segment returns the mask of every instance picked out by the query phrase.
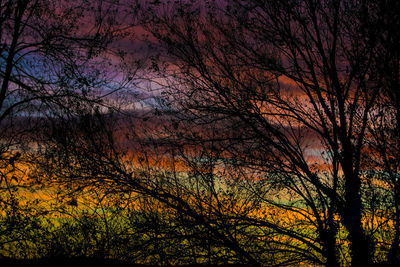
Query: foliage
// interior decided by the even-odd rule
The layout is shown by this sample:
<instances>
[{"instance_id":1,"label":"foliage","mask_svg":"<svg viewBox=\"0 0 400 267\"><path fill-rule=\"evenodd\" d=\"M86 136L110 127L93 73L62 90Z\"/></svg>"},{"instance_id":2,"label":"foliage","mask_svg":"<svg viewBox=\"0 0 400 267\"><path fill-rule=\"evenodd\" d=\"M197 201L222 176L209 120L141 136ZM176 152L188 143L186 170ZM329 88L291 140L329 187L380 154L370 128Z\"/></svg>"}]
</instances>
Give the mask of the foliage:
<instances>
[{"instance_id":1,"label":"foliage","mask_svg":"<svg viewBox=\"0 0 400 267\"><path fill-rule=\"evenodd\" d=\"M39 1L22 1L2 3L1 90L0 94L1 154L1 241L3 255L18 257L54 256L112 258L137 263L167 265L200 264L237 264L279 266L304 264L334 266L368 266L378 263L398 264L400 255L400 185L398 177L400 140L398 16L393 10L399 10L397 1L274 0L270 1L171 1L91 2L87 9L76 9L75 2ZM50 197L40 202L23 197L23 187ZM79 26L87 17L94 20L93 27L86 31ZM132 18L123 26L115 15ZM114 61L122 60L118 70L108 67ZM120 29L134 29L138 34L133 36ZM115 52L117 46L132 46ZM127 98L130 89L135 99Z\"/></svg>"}]
</instances>

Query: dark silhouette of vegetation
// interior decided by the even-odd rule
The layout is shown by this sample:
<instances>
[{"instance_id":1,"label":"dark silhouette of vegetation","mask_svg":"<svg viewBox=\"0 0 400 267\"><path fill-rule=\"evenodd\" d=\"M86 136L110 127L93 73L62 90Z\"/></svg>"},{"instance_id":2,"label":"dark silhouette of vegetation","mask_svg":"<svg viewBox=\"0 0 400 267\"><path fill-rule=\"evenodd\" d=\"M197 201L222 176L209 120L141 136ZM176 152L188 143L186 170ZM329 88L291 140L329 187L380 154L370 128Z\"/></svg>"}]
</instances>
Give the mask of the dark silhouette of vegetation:
<instances>
[{"instance_id":1,"label":"dark silhouette of vegetation","mask_svg":"<svg viewBox=\"0 0 400 267\"><path fill-rule=\"evenodd\" d=\"M135 22L132 29L144 35L117 41L112 29L115 18L105 19L100 11L88 17L99 15L100 22L94 24L98 34L81 39L81 28L74 28L78 16L92 12L63 7L67 27L57 34L58 27L41 20L47 37L26 47L26 61L13 59L21 53L13 52L13 42L4 42L2 53L2 83L6 90L1 125L6 125L2 140L2 204L1 251L3 255L19 258L68 257L121 260L128 263L157 265L218 264L241 264L257 266L292 266L301 265L349 266L396 265L400 260L399 128L400 123L399 86L399 7L397 1L350 1L310 0L226 1L130 1L111 4L107 8L123 7L123 15ZM124 47L122 70L130 81L141 78L131 89L135 97L128 100L129 90L121 91L116 81L97 70L108 72L92 56L108 55L108 44ZM29 200L23 203L15 199L21 187L16 174L30 178L31 184L23 185L47 196L47 201ZM42 3L37 1L12 1L1 20L5 23L12 17L27 19L19 12L35 10L24 3ZM11 114L30 119L34 128L12 124ZM30 53L40 58L38 69L51 71L49 76L34 73L28 60L38 61ZM106 87L121 94L105 100ZM144 63L136 50L138 46L149 60ZM21 140L30 140L31 145L21 146ZM12 141L19 135L16 148ZM15 29L18 20L11 19Z\"/></svg>"},{"instance_id":2,"label":"dark silhouette of vegetation","mask_svg":"<svg viewBox=\"0 0 400 267\"><path fill-rule=\"evenodd\" d=\"M257 224L263 224L267 227L283 229L288 240L296 240L295 244L288 242L278 249L288 253L290 259L336 266L343 260L343 240L348 241L351 264L355 266L370 266L383 251L391 251L390 260L394 263L398 257L393 254L397 246L396 238L382 242L381 236L375 233L390 219L381 211L395 209L395 202L389 201L388 206L380 206L387 196L379 191L387 189L385 184L377 184L381 176L371 171L366 144L370 138L368 128L375 128L375 117L382 94L388 94L392 108L398 86L398 50L393 45L398 38L392 28L399 22L390 10L397 5L393 2L353 1L226 1L222 3L185 3L171 10L156 6L157 18L150 18L148 28L166 51L166 61L154 70L160 70L167 82L164 91L172 110L178 110L177 119L189 121L195 125L209 125L217 132L219 125L227 130L220 134L204 135L187 128L177 137L188 139L195 143L205 142L223 163L243 175L256 173L258 177L250 180L247 189L253 191L253 179L265 183L254 199L300 216L285 226L270 222L271 218L247 218ZM386 166L382 171L392 173L392 177L397 177L397 166ZM304 231L305 225L316 233L312 235Z\"/></svg>"},{"instance_id":3,"label":"dark silhouette of vegetation","mask_svg":"<svg viewBox=\"0 0 400 267\"><path fill-rule=\"evenodd\" d=\"M107 73L113 68L112 58L118 52L111 49L110 45L124 35L115 18L117 8L112 1L59 1L37 0L0 0L0 257L28 258L44 256L48 248L39 250L50 239L44 236L48 234L47 227L53 223L46 222L49 211L45 200L40 197L44 188L41 177L34 177L35 163L37 156L36 145L42 141L36 138L45 130L46 118L57 112L67 113L82 104L105 106L104 96L112 90L118 90L121 86L115 83L110 87L111 76Z\"/></svg>"}]
</instances>

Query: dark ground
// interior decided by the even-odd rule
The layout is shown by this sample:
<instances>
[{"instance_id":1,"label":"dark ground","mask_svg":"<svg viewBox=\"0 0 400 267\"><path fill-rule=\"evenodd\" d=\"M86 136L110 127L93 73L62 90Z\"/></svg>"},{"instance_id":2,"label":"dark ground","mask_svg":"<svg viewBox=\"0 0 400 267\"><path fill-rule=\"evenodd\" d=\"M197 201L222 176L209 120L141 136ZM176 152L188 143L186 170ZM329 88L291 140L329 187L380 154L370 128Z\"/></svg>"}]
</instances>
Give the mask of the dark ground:
<instances>
[{"instance_id":1,"label":"dark ground","mask_svg":"<svg viewBox=\"0 0 400 267\"><path fill-rule=\"evenodd\" d=\"M99 259L87 258L49 258L29 260L21 260L4 258L0 260L0 267L14 266L29 267L40 267L44 266L63 267L108 267L115 266L120 267L143 267L143 265L136 265L127 263L122 261L112 260Z\"/></svg>"},{"instance_id":2,"label":"dark ground","mask_svg":"<svg viewBox=\"0 0 400 267\"><path fill-rule=\"evenodd\" d=\"M27 267L43 267L47 266L58 267L114 267L112 266L121 267L148 267L149 265L132 264L122 261L107 259L85 258L67 258L55 257L53 258L48 258L28 260L21 260L5 258L0 258L0 267L12 267L16 266ZM200 267L210 266L227 267L242 267L245 265L202 265L183 265L178 267L187 267L191 266ZM398 265L383 264L376 264L370 267L394 267Z\"/></svg>"},{"instance_id":3,"label":"dark ground","mask_svg":"<svg viewBox=\"0 0 400 267\"><path fill-rule=\"evenodd\" d=\"M16 266L27 267L42 267L46 266L59 267L114 267L112 266L121 267L146 267L150 265L133 264L122 261L106 259L86 258L65 258L56 257L52 258L48 258L28 260L21 260L5 258L0 258L0 267ZM210 266L208 265L185 265L179 267L185 267L194 266L199 267ZM242 266L244 265L218 265L221 267L231 267Z\"/></svg>"}]
</instances>

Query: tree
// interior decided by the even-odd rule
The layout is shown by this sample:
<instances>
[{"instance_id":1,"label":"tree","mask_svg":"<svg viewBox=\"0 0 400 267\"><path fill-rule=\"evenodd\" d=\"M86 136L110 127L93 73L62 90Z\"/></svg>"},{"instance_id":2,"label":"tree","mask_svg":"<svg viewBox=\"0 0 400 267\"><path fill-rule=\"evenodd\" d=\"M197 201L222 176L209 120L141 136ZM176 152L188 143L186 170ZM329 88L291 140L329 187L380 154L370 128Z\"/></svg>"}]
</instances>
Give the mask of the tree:
<instances>
[{"instance_id":1,"label":"tree","mask_svg":"<svg viewBox=\"0 0 400 267\"><path fill-rule=\"evenodd\" d=\"M194 241L192 249L212 260L224 254L227 262L250 264L286 265L304 263L332 266L342 265L367 266L382 260L377 251L392 259L398 246L396 234L385 243L376 231L383 220L390 232L390 223L396 224L396 186L390 187L384 195L376 184L387 177L397 184L397 167L384 165L389 142L394 141L385 129L394 127L385 117L387 102L393 107L398 77L395 45L395 31L391 29L381 36L377 29L399 21L395 14L387 12L389 5L368 1L228 1L177 1L173 3L140 3L143 17L143 26L151 35L151 48L157 47L159 53L150 64L151 82L160 86L162 90L151 121L162 126L146 128L125 118L111 113L103 114L89 107L85 112L56 122L48 151L51 155L48 169L57 170L54 177L84 186L107 188L146 196L152 205L166 209L165 214L171 214L173 238L185 238ZM375 197L392 195L393 200L381 205ZM383 14L388 14L388 20L381 24L378 19ZM378 173L382 169L392 173L394 178ZM193 230L191 237L186 234L188 224ZM370 156L371 151L378 151L377 160ZM148 121L148 114L138 120ZM377 123L377 113L384 120ZM385 214L385 207L395 210ZM373 220L377 214L381 220Z\"/></svg>"},{"instance_id":2,"label":"tree","mask_svg":"<svg viewBox=\"0 0 400 267\"><path fill-rule=\"evenodd\" d=\"M0 2L0 167L0 202L5 214L1 213L1 245L10 243L14 244L20 240L29 239L28 218L34 218L36 205L28 205L18 191L23 188L28 191L32 185L27 182L34 158L38 156L34 150L33 142L41 142L33 136L45 130L43 122L45 117L61 110L65 113L83 103L102 104L104 95L119 89L116 83L110 86L111 76L106 72L112 69L110 56L116 53L110 49L110 44L122 36L121 26L115 19L117 7L116 2L90 1L5 0ZM19 234L12 234L14 230L22 229ZM104 66L110 66L107 71Z\"/></svg>"},{"instance_id":3,"label":"tree","mask_svg":"<svg viewBox=\"0 0 400 267\"><path fill-rule=\"evenodd\" d=\"M306 206L301 212L309 214L316 229L327 265L335 266L339 260L337 242L340 224L344 226L349 236L352 266L372 265L375 245L373 233L365 228L364 220L367 215L366 183L378 178L365 176L366 134L378 97L384 90L387 74L377 67L380 63L376 53L382 58L390 58L393 52L393 46L383 46L376 31L377 25L375 20L380 15L389 15L388 21L398 21L395 16L373 1L271 1L226 1L222 3L183 3L171 13L163 12L163 8L156 9L160 14L147 25L148 29L165 49L168 67L158 67L171 82L167 83L168 99L177 110L189 115L194 124L210 124L218 120L233 131L240 124L246 134L237 137L243 146L251 140L256 151L245 150L247 153L230 152L233 158L250 168L258 167L266 173L265 180L289 191ZM395 68L388 67L394 78L399 79ZM395 33L390 31L384 39L390 40ZM282 206L271 198L266 201ZM286 209L296 209L296 205L289 205Z\"/></svg>"},{"instance_id":4,"label":"tree","mask_svg":"<svg viewBox=\"0 0 400 267\"><path fill-rule=\"evenodd\" d=\"M379 179L381 183L378 190L378 194L384 194L380 201L386 204L385 208L388 213L385 217L390 219L393 224L393 231L389 243L388 261L394 264L398 264L399 260L399 239L400 235L399 222L399 186L398 182L399 164L399 129L400 122L399 89L399 63L400 65L399 50L395 44L399 42L400 37L395 28L399 25L400 21L393 13L394 8L398 8L398 2L384 1L375 4L375 16L368 18L367 23L371 25L368 34L370 39L376 39L379 48L376 52L376 65L374 65L375 71L380 73L383 77L383 90L369 129L372 139L369 143L371 150L376 153L376 157L371 157L373 166L380 172ZM384 17L383 21L377 17Z\"/></svg>"}]
</instances>

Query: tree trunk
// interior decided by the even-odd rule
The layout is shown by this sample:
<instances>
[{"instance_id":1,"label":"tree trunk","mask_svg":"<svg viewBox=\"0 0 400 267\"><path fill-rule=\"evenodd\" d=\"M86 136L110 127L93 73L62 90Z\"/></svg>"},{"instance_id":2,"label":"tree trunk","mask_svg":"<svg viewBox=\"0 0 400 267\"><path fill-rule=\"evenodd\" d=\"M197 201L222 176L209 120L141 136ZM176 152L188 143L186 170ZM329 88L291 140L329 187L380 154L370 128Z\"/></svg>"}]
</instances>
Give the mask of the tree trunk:
<instances>
[{"instance_id":1,"label":"tree trunk","mask_svg":"<svg viewBox=\"0 0 400 267\"><path fill-rule=\"evenodd\" d=\"M346 175L346 172L344 170L346 178L346 194L345 198L346 204L345 210L343 216L343 223L349 232L348 237L350 244L351 266L368 266L372 264L372 255L373 257L372 244L370 239L365 233L362 224L362 202L360 194L361 183L360 178L356 175Z\"/></svg>"},{"instance_id":2,"label":"tree trunk","mask_svg":"<svg viewBox=\"0 0 400 267\"><path fill-rule=\"evenodd\" d=\"M339 262L338 252L336 242L337 227L334 220L334 208L337 205L333 205L328 208L328 228L325 233L326 233L326 235L322 235L322 240L324 244L326 257L326 266L329 267L335 267L340 265Z\"/></svg>"},{"instance_id":3,"label":"tree trunk","mask_svg":"<svg viewBox=\"0 0 400 267\"><path fill-rule=\"evenodd\" d=\"M334 267L339 266L339 261L337 251L335 234L330 230L328 230L327 237L323 239L325 255L326 257L326 266L329 267Z\"/></svg>"}]
</instances>

